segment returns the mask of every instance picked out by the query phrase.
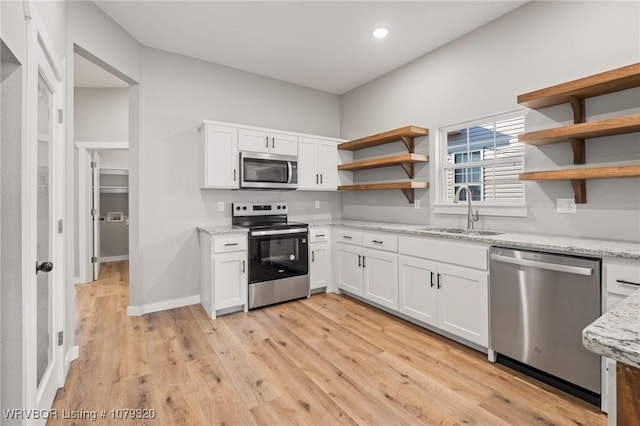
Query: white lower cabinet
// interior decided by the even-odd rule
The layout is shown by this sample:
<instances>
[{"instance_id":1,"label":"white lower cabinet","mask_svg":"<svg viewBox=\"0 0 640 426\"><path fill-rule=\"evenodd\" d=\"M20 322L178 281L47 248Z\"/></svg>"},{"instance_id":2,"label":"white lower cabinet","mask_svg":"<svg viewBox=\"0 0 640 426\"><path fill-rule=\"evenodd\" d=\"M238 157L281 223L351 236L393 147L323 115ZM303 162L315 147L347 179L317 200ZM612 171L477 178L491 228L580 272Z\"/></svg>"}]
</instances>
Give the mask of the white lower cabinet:
<instances>
[{"instance_id":1,"label":"white lower cabinet","mask_svg":"<svg viewBox=\"0 0 640 426\"><path fill-rule=\"evenodd\" d=\"M309 227L309 267L310 289L312 291L330 287L331 275L331 269L330 233L329 229L325 227Z\"/></svg>"},{"instance_id":2,"label":"white lower cabinet","mask_svg":"<svg viewBox=\"0 0 640 426\"><path fill-rule=\"evenodd\" d=\"M359 296L363 296L363 285L362 260L363 248L361 247L342 243L338 243L336 251L337 257L337 272L338 288Z\"/></svg>"},{"instance_id":3,"label":"white lower cabinet","mask_svg":"<svg viewBox=\"0 0 640 426\"><path fill-rule=\"evenodd\" d=\"M243 309L246 311L248 307L247 300L247 234L224 234L212 235L200 230L199 235L200 241L201 267L200 299L202 305L211 318L215 319L219 310L225 313Z\"/></svg>"},{"instance_id":4,"label":"white lower cabinet","mask_svg":"<svg viewBox=\"0 0 640 426\"><path fill-rule=\"evenodd\" d=\"M434 262L430 260L401 255L399 270L400 281L399 286L400 312L410 317L448 332L452 334L483 346L488 346L488 276L486 272Z\"/></svg>"},{"instance_id":5,"label":"white lower cabinet","mask_svg":"<svg viewBox=\"0 0 640 426\"><path fill-rule=\"evenodd\" d=\"M363 251L362 264L362 270L364 277L363 297L373 302L391 309L398 310L398 254L365 248Z\"/></svg>"}]
</instances>

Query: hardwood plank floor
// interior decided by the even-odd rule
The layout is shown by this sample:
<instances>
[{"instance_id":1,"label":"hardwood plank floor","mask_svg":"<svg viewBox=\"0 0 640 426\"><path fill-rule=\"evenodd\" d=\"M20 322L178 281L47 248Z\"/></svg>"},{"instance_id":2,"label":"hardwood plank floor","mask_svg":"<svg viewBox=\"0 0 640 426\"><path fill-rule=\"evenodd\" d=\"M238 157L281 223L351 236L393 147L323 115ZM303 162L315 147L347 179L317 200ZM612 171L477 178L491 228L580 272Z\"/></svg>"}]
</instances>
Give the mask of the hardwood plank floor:
<instances>
[{"instance_id":1,"label":"hardwood plank floor","mask_svg":"<svg viewBox=\"0 0 640 426\"><path fill-rule=\"evenodd\" d=\"M211 320L199 305L134 317L125 316L128 303L128 262L115 262L103 265L99 281L77 286L77 341L80 347L80 358L73 362L64 388L58 392L53 407L59 411L108 410L105 420L50 420L48 424L247 425L420 425L443 424L512 425L606 425L606 416L594 407L553 388L499 365L489 363L483 354L343 296L323 293L306 299ZM122 420L111 417L111 409L142 408L155 410L156 418L151 420Z\"/></svg>"}]
</instances>

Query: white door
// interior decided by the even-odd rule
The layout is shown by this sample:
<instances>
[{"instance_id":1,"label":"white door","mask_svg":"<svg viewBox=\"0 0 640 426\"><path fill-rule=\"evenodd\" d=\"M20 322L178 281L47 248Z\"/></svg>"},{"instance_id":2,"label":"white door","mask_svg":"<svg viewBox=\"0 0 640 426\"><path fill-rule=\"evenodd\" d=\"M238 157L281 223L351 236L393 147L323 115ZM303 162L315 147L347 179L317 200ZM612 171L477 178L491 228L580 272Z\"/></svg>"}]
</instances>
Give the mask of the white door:
<instances>
[{"instance_id":1,"label":"white door","mask_svg":"<svg viewBox=\"0 0 640 426\"><path fill-rule=\"evenodd\" d=\"M298 190L313 190L318 189L319 180L319 176L317 168L318 161L317 154L317 143L315 140L301 137L298 141Z\"/></svg>"},{"instance_id":2,"label":"white door","mask_svg":"<svg viewBox=\"0 0 640 426\"><path fill-rule=\"evenodd\" d=\"M263 153L269 153L271 142L269 137L269 133L260 131L245 129L239 129L238 134L238 151L245 151Z\"/></svg>"},{"instance_id":3,"label":"white door","mask_svg":"<svg viewBox=\"0 0 640 426\"><path fill-rule=\"evenodd\" d=\"M394 310L398 310L398 254L369 249L364 249L363 255L364 287L364 297L371 301Z\"/></svg>"},{"instance_id":4,"label":"white door","mask_svg":"<svg viewBox=\"0 0 640 426\"><path fill-rule=\"evenodd\" d=\"M232 127L219 126L213 125L205 125L202 130L203 144L204 153L203 157L202 188L224 188L237 189L239 180L238 169L239 160L237 144L237 129Z\"/></svg>"},{"instance_id":5,"label":"white door","mask_svg":"<svg viewBox=\"0 0 640 426\"><path fill-rule=\"evenodd\" d=\"M342 289L353 294L363 296L363 283L362 260L362 248L345 244L337 244L338 280L338 288Z\"/></svg>"},{"instance_id":6,"label":"white door","mask_svg":"<svg viewBox=\"0 0 640 426\"><path fill-rule=\"evenodd\" d=\"M285 134L271 133L270 136L270 144L269 148L271 154L290 155L294 156L298 154L298 140L297 136L289 135Z\"/></svg>"},{"instance_id":7,"label":"white door","mask_svg":"<svg viewBox=\"0 0 640 426\"><path fill-rule=\"evenodd\" d=\"M92 267L92 279L95 281L99 279L100 267L100 185L100 174L99 153L93 150L91 168L92 174L92 208L91 212L92 222L92 253L91 257Z\"/></svg>"},{"instance_id":8,"label":"white door","mask_svg":"<svg viewBox=\"0 0 640 426\"><path fill-rule=\"evenodd\" d=\"M61 125L57 124L58 88L58 81L44 52L39 45L36 56L38 63L37 71L30 82L33 86L29 91L37 115L30 122L34 129L32 143L36 144L33 160L36 164L35 171L36 179L35 183L36 207L34 228L36 232L35 247L34 271L36 279L27 283L35 286L34 291L26 293L36 297L26 298L25 303L32 302L35 306L35 323L30 318L26 320L26 324L33 324L33 328L26 327L28 333L35 337L35 355L25 354L28 382L33 388L27 390L28 400L35 402L37 409L47 409L51 407L57 388L62 385L62 350L58 343L58 330L62 330L63 289L61 280L63 263L62 246L56 218L61 212L60 196L62 188L59 141L58 133Z\"/></svg>"},{"instance_id":9,"label":"white door","mask_svg":"<svg viewBox=\"0 0 640 426\"><path fill-rule=\"evenodd\" d=\"M415 319L431 325L436 325L437 302L436 281L435 273L436 269L435 263L422 259L405 256L399 256L399 311Z\"/></svg>"},{"instance_id":10,"label":"white door","mask_svg":"<svg viewBox=\"0 0 640 426\"><path fill-rule=\"evenodd\" d=\"M333 142L318 142L318 168L320 184L321 189L326 190L337 190L338 180L338 172L337 168L338 164L338 159L337 144Z\"/></svg>"},{"instance_id":11,"label":"white door","mask_svg":"<svg viewBox=\"0 0 640 426\"><path fill-rule=\"evenodd\" d=\"M438 269L438 311L438 327L453 334L485 347L488 347L488 330L489 326L488 307L488 273L471 269L439 264Z\"/></svg>"},{"instance_id":12,"label":"white door","mask_svg":"<svg viewBox=\"0 0 640 426\"><path fill-rule=\"evenodd\" d=\"M317 289L329 286L330 267L329 258L330 260L329 251L329 242L318 242L309 245L311 254L310 259L310 286L311 290Z\"/></svg>"},{"instance_id":13,"label":"white door","mask_svg":"<svg viewBox=\"0 0 640 426\"><path fill-rule=\"evenodd\" d=\"M216 310L240 306L245 304L247 289L247 275L246 252L241 251L227 253L215 254L214 261L214 306Z\"/></svg>"}]
</instances>

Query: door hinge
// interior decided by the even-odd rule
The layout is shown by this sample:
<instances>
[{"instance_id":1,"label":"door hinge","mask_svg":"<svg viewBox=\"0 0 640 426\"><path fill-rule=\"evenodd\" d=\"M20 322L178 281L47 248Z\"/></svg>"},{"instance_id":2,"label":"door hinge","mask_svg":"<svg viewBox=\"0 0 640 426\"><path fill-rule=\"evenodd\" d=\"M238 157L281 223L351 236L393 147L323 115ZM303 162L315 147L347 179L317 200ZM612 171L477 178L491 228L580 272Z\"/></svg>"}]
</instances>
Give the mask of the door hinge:
<instances>
[{"instance_id":1,"label":"door hinge","mask_svg":"<svg viewBox=\"0 0 640 426\"><path fill-rule=\"evenodd\" d=\"M58 109L58 123L61 124L63 123L63 109Z\"/></svg>"},{"instance_id":2,"label":"door hinge","mask_svg":"<svg viewBox=\"0 0 640 426\"><path fill-rule=\"evenodd\" d=\"M90 213L91 215L92 216L96 216L97 214L97 209L91 209Z\"/></svg>"},{"instance_id":3,"label":"door hinge","mask_svg":"<svg viewBox=\"0 0 640 426\"><path fill-rule=\"evenodd\" d=\"M92 168L97 168L97 163L95 161L91 161L90 166Z\"/></svg>"},{"instance_id":4,"label":"door hinge","mask_svg":"<svg viewBox=\"0 0 640 426\"><path fill-rule=\"evenodd\" d=\"M64 333L63 331L59 331L58 334L58 346L62 346L64 342Z\"/></svg>"},{"instance_id":5,"label":"door hinge","mask_svg":"<svg viewBox=\"0 0 640 426\"><path fill-rule=\"evenodd\" d=\"M97 263L98 259L98 258L94 256L95 257L91 257L91 263Z\"/></svg>"}]
</instances>

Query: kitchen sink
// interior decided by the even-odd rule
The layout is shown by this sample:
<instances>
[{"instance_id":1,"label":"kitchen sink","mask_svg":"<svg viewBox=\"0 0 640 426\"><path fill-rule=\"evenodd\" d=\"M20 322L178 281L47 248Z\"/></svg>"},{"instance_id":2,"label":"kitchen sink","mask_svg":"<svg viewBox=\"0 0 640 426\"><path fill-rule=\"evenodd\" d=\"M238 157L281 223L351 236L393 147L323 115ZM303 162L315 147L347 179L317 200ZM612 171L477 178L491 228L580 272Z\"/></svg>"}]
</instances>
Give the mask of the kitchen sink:
<instances>
[{"instance_id":1,"label":"kitchen sink","mask_svg":"<svg viewBox=\"0 0 640 426\"><path fill-rule=\"evenodd\" d=\"M483 230L471 230L460 228L444 228L430 227L426 227L419 230L431 232L452 234L485 236L491 236L503 234L503 232Z\"/></svg>"}]
</instances>

